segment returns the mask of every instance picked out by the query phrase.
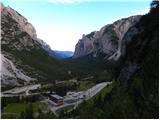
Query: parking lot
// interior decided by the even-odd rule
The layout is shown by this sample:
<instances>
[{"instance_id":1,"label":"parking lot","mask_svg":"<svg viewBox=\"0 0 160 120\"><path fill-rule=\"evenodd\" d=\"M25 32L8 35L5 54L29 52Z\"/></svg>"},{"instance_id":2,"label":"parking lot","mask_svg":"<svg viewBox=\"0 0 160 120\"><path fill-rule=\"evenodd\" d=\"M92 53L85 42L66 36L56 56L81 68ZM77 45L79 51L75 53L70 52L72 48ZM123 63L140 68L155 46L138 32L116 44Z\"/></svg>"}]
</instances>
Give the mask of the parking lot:
<instances>
[{"instance_id":1,"label":"parking lot","mask_svg":"<svg viewBox=\"0 0 160 120\"><path fill-rule=\"evenodd\" d=\"M69 91L69 93L68 91L65 97L64 95L64 104L60 105L58 105L52 101L48 99L46 101L48 104L51 111L55 113L56 110L63 108L67 106L72 105L79 106L77 105L81 103L85 100L87 100L91 98L99 92L106 86L112 83L113 82L102 82L104 83L100 83L85 91L73 92Z\"/></svg>"}]
</instances>

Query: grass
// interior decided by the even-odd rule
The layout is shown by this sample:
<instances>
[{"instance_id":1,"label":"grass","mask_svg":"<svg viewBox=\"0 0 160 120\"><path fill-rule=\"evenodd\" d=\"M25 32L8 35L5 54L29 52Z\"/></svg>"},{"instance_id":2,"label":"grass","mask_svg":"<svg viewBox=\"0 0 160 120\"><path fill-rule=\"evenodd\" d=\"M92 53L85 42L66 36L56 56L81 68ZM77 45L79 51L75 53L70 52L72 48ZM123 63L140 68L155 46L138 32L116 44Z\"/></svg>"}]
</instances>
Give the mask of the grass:
<instances>
[{"instance_id":1,"label":"grass","mask_svg":"<svg viewBox=\"0 0 160 120\"><path fill-rule=\"evenodd\" d=\"M60 113L65 112L73 108L74 106L75 105L71 105L67 106L56 111L58 114L62 114Z\"/></svg>"},{"instance_id":2,"label":"grass","mask_svg":"<svg viewBox=\"0 0 160 120\"><path fill-rule=\"evenodd\" d=\"M64 83L57 84L57 86L65 86L63 87L67 86L70 87L71 91L83 91L88 89L94 86L96 84L94 83L93 82L88 80L89 81L80 81L76 82L68 81L62 82ZM71 88L72 86L72 90Z\"/></svg>"},{"instance_id":3,"label":"grass","mask_svg":"<svg viewBox=\"0 0 160 120\"><path fill-rule=\"evenodd\" d=\"M105 99L104 98L107 94L111 92L115 84L114 80L112 83L113 84L108 85L104 88L97 94L90 99L85 102L89 105L89 106L94 104L94 100L99 98L101 95L101 99ZM79 106L80 107L82 104Z\"/></svg>"},{"instance_id":4,"label":"grass","mask_svg":"<svg viewBox=\"0 0 160 120\"><path fill-rule=\"evenodd\" d=\"M108 85L103 89L102 90L100 93L95 96L96 97L97 97L101 96L103 100L106 95L107 94L111 92L113 88L115 83L114 84L114 80L110 85Z\"/></svg>"},{"instance_id":5,"label":"grass","mask_svg":"<svg viewBox=\"0 0 160 120\"><path fill-rule=\"evenodd\" d=\"M94 86L95 84L91 81L80 81L80 83L77 89L77 91L81 91L86 90Z\"/></svg>"},{"instance_id":6,"label":"grass","mask_svg":"<svg viewBox=\"0 0 160 120\"><path fill-rule=\"evenodd\" d=\"M2 118L19 118L21 113L21 112L25 111L25 109L30 105L26 103L12 103L10 104L9 104L3 109L2 114ZM41 103L39 102L35 102L33 103L32 104L34 113L35 112L37 112L39 108Z\"/></svg>"}]
</instances>

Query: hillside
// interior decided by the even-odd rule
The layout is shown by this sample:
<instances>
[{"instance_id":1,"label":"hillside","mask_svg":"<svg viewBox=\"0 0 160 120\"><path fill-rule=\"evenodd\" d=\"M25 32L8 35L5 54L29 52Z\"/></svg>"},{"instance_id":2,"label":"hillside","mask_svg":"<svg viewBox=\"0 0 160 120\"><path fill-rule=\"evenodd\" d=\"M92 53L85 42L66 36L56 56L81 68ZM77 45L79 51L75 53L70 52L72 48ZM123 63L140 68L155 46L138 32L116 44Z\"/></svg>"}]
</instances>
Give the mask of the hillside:
<instances>
[{"instance_id":1,"label":"hillside","mask_svg":"<svg viewBox=\"0 0 160 120\"><path fill-rule=\"evenodd\" d=\"M112 74L115 81L110 92L102 91L103 96L101 95L97 98L93 99L94 102L88 101L85 102L75 110L70 113L66 114L66 117L76 118L110 118L114 119L125 118L142 118L148 119L159 118L159 90L158 92L159 84L159 75L158 71L159 67L158 68L159 60L159 37L158 39L159 30L158 25L159 27L159 5L158 1L153 1L151 4L151 8L149 13L141 17L140 21L134 26L139 32L132 36L129 41L124 42L125 48L122 49L125 50L124 55L117 61L111 64L114 65ZM128 37L132 31L133 27L127 32L124 38L128 38Z\"/></svg>"},{"instance_id":2,"label":"hillside","mask_svg":"<svg viewBox=\"0 0 160 120\"><path fill-rule=\"evenodd\" d=\"M50 47L44 42L38 38L37 37L36 32L33 26L28 22L26 18L21 15L16 11L10 7L6 7L1 4L1 36L2 37L1 41L1 45L2 73L2 88L8 88L17 86L21 86L34 83L41 82L54 82L55 79L63 79L66 75L67 77L67 73L63 68L59 67L65 64L49 55L49 51L51 51Z\"/></svg>"},{"instance_id":3,"label":"hillside","mask_svg":"<svg viewBox=\"0 0 160 120\"><path fill-rule=\"evenodd\" d=\"M1 28L2 37L1 42L1 56L2 62L1 60L2 68L1 72L2 78L2 90L10 89L17 86L21 86L39 83L43 83L47 84L50 83L54 84L55 80L61 81L73 78L81 78L90 76L96 73L98 74L104 71L104 68L100 68L103 66L99 59L95 65L95 60L89 57L85 58L81 58L76 60L69 58L63 60L62 57L67 57L63 55L67 53L65 52L54 51L50 49L49 45L42 40L37 38L36 31L32 24L28 22L28 20L23 16L15 10L10 7L6 7L1 3ZM71 71L72 75L67 74ZM69 53L71 57L71 52L66 52Z\"/></svg>"}]
</instances>

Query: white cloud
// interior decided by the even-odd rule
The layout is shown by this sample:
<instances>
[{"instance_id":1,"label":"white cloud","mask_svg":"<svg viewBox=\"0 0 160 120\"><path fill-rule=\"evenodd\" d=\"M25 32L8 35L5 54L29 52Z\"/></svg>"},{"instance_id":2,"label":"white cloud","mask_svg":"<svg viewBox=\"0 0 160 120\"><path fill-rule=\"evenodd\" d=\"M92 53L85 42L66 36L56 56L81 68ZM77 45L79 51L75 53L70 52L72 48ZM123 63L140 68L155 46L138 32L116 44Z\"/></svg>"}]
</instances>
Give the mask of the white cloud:
<instances>
[{"instance_id":1,"label":"white cloud","mask_svg":"<svg viewBox=\"0 0 160 120\"><path fill-rule=\"evenodd\" d=\"M136 13L138 14L143 15L147 13L148 13L150 8L147 8L139 12Z\"/></svg>"},{"instance_id":2,"label":"white cloud","mask_svg":"<svg viewBox=\"0 0 160 120\"><path fill-rule=\"evenodd\" d=\"M55 4L74 4L78 3L93 2L148 2L146 1L150 2L152 0L11 0L9 1L20 2L47 2Z\"/></svg>"},{"instance_id":3,"label":"white cloud","mask_svg":"<svg viewBox=\"0 0 160 120\"><path fill-rule=\"evenodd\" d=\"M51 25L34 25L36 29L38 37L39 38L43 40L48 44L49 44L52 49L55 50L67 50L74 51L75 47L75 46L78 41L82 36L83 33L87 33L89 32L84 30L85 28L84 29L76 28L71 26L67 26L63 27L65 26Z\"/></svg>"},{"instance_id":4,"label":"white cloud","mask_svg":"<svg viewBox=\"0 0 160 120\"><path fill-rule=\"evenodd\" d=\"M88 2L92 0L48 0L48 2L53 3L57 3L68 4L79 3L84 2Z\"/></svg>"},{"instance_id":5,"label":"white cloud","mask_svg":"<svg viewBox=\"0 0 160 120\"><path fill-rule=\"evenodd\" d=\"M148 7L140 11L132 11L130 12L134 15L143 15L149 12L150 8Z\"/></svg>"},{"instance_id":6,"label":"white cloud","mask_svg":"<svg viewBox=\"0 0 160 120\"><path fill-rule=\"evenodd\" d=\"M48 2L53 3L67 4L73 4L78 3L91 2L142 2L151 1L149 0L47 0Z\"/></svg>"}]
</instances>

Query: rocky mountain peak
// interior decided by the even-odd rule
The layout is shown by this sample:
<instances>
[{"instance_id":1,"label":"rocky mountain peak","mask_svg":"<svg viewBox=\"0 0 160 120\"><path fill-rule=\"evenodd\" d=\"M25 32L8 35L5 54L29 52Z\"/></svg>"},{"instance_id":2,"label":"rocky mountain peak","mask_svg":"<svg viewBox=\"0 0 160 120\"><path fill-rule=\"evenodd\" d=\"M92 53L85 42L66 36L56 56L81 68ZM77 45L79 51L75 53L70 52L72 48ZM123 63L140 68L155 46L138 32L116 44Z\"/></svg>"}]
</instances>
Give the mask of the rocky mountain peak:
<instances>
[{"instance_id":1,"label":"rocky mountain peak","mask_svg":"<svg viewBox=\"0 0 160 120\"><path fill-rule=\"evenodd\" d=\"M36 31L34 27L31 23L28 22L28 20L15 10L8 6L9 7L5 7L1 2L1 19L2 27L1 31L2 37L2 44L11 45L12 47L14 46L15 48L20 50L25 48L38 46L38 47L42 48L47 51L51 50L50 46L42 40L38 38L37 37ZM17 38L19 39L14 39ZM12 46L11 44L12 42Z\"/></svg>"},{"instance_id":2,"label":"rocky mountain peak","mask_svg":"<svg viewBox=\"0 0 160 120\"><path fill-rule=\"evenodd\" d=\"M25 61L21 56L24 54L28 53L27 58L25 59L33 59L32 56L33 51L38 51L36 55L38 56L38 52L40 54L40 50L41 52L44 51L41 54L47 54L47 52L51 50L48 44L47 44L42 40L38 38L37 37L36 31L32 24L28 22L29 21L15 10L10 7L5 7L1 2L0 6L1 16L1 45L2 51L0 55L1 59L2 59L1 62L2 70L0 71L1 75L2 83L2 87L10 86L14 86L28 84L32 81L33 82L34 81L35 82L40 77L44 75L39 75L35 74L35 73L40 71L34 68L32 64L24 63L28 60ZM35 72L31 77L31 70L33 74L33 72ZM22 55L18 55L21 54L22 52Z\"/></svg>"},{"instance_id":3,"label":"rocky mountain peak","mask_svg":"<svg viewBox=\"0 0 160 120\"><path fill-rule=\"evenodd\" d=\"M74 52L73 58L76 58L87 55L91 53L96 53L100 51L101 52L105 53L107 57L109 57L113 55L118 49L121 44L122 40L129 29L138 22L141 16L130 16L132 17L122 19L117 21L112 24L107 25L101 28L100 31L91 32L91 33L87 35L83 35L82 38L83 39L80 39L76 45L75 50L75 54Z\"/></svg>"},{"instance_id":4,"label":"rocky mountain peak","mask_svg":"<svg viewBox=\"0 0 160 120\"><path fill-rule=\"evenodd\" d=\"M23 30L29 34L32 38L36 38L37 36L36 31L32 24L28 22L28 20L15 10L8 6L9 7L5 7L1 2L1 11L2 15L3 15L7 16L8 15L12 18L18 23L19 23L19 25L21 28Z\"/></svg>"}]
</instances>

